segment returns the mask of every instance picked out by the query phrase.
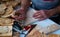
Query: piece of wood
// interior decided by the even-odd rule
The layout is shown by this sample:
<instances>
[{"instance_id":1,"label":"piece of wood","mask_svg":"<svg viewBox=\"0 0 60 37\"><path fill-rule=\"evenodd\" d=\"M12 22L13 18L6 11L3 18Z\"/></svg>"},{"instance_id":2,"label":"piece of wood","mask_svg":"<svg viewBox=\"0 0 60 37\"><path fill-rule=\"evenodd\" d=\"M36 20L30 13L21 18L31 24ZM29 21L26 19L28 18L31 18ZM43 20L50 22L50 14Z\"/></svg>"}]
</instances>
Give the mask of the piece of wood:
<instances>
[{"instance_id":1,"label":"piece of wood","mask_svg":"<svg viewBox=\"0 0 60 37\"><path fill-rule=\"evenodd\" d=\"M12 26L7 26L8 27L8 32L6 33L1 32L0 36L4 37L5 36L12 36ZM2 27L6 27L6 26L2 26ZM2 30L4 28L0 29Z\"/></svg>"},{"instance_id":2,"label":"piece of wood","mask_svg":"<svg viewBox=\"0 0 60 37\"><path fill-rule=\"evenodd\" d=\"M60 35L56 34L51 34L45 35L47 34L41 34L38 30L34 29L26 36L29 37L60 37Z\"/></svg>"},{"instance_id":3,"label":"piece of wood","mask_svg":"<svg viewBox=\"0 0 60 37\"><path fill-rule=\"evenodd\" d=\"M13 19L7 18L0 18L0 26L12 26L14 21Z\"/></svg>"},{"instance_id":4,"label":"piece of wood","mask_svg":"<svg viewBox=\"0 0 60 37\"><path fill-rule=\"evenodd\" d=\"M13 32L13 37L20 37L20 33L18 32Z\"/></svg>"},{"instance_id":5,"label":"piece of wood","mask_svg":"<svg viewBox=\"0 0 60 37\"><path fill-rule=\"evenodd\" d=\"M1 34L0 36L12 36L12 33L7 33L5 34Z\"/></svg>"},{"instance_id":6,"label":"piece of wood","mask_svg":"<svg viewBox=\"0 0 60 37\"><path fill-rule=\"evenodd\" d=\"M60 37L60 35L54 34L49 34L48 37Z\"/></svg>"},{"instance_id":7,"label":"piece of wood","mask_svg":"<svg viewBox=\"0 0 60 37\"><path fill-rule=\"evenodd\" d=\"M34 29L26 36L29 37L42 37L41 33L38 31Z\"/></svg>"},{"instance_id":8,"label":"piece of wood","mask_svg":"<svg viewBox=\"0 0 60 37\"><path fill-rule=\"evenodd\" d=\"M13 37L11 36L0 36L1 37Z\"/></svg>"}]
</instances>

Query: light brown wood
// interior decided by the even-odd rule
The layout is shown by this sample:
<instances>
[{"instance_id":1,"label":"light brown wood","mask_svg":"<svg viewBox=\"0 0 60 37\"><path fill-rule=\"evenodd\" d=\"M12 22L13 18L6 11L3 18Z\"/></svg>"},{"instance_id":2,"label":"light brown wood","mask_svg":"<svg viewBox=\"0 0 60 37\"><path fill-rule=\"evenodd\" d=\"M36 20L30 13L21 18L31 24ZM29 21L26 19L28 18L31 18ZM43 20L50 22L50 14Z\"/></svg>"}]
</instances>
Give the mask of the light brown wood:
<instances>
[{"instance_id":1,"label":"light brown wood","mask_svg":"<svg viewBox=\"0 0 60 37\"><path fill-rule=\"evenodd\" d=\"M55 34L49 34L48 37L59 37L59 35Z\"/></svg>"},{"instance_id":2,"label":"light brown wood","mask_svg":"<svg viewBox=\"0 0 60 37\"><path fill-rule=\"evenodd\" d=\"M26 36L29 37L60 37L60 35L56 34L51 34L45 35L47 34L41 34L38 30L34 29Z\"/></svg>"},{"instance_id":3,"label":"light brown wood","mask_svg":"<svg viewBox=\"0 0 60 37\"><path fill-rule=\"evenodd\" d=\"M19 32L14 32L13 35L13 37L20 37L20 36Z\"/></svg>"},{"instance_id":4,"label":"light brown wood","mask_svg":"<svg viewBox=\"0 0 60 37\"><path fill-rule=\"evenodd\" d=\"M12 26L14 21L13 19L5 18L0 18L0 26Z\"/></svg>"},{"instance_id":5,"label":"light brown wood","mask_svg":"<svg viewBox=\"0 0 60 37\"><path fill-rule=\"evenodd\" d=\"M41 33L38 31L34 29L26 36L29 37L42 37Z\"/></svg>"},{"instance_id":6,"label":"light brown wood","mask_svg":"<svg viewBox=\"0 0 60 37\"><path fill-rule=\"evenodd\" d=\"M9 27L8 28L7 34L5 31L4 33L5 29L4 31L2 29L4 28L0 29L1 31L0 34L1 32L0 36L4 37L5 36L12 36L12 26L2 26L0 28L3 27L7 27L5 28Z\"/></svg>"},{"instance_id":7,"label":"light brown wood","mask_svg":"<svg viewBox=\"0 0 60 37\"><path fill-rule=\"evenodd\" d=\"M0 36L1 37L13 37L11 36Z\"/></svg>"}]
</instances>

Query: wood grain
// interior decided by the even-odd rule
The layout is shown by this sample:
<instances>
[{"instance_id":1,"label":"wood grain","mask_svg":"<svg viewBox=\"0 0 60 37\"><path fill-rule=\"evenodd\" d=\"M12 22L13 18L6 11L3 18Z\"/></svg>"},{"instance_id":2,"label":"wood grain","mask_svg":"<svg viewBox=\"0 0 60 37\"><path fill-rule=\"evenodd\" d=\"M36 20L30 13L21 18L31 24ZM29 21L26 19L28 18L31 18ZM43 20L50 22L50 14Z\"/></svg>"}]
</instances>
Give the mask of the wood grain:
<instances>
[{"instance_id":1,"label":"wood grain","mask_svg":"<svg viewBox=\"0 0 60 37\"><path fill-rule=\"evenodd\" d=\"M55 34L51 34L45 35L47 34L41 34L38 30L34 29L25 37L60 37L60 35Z\"/></svg>"}]
</instances>

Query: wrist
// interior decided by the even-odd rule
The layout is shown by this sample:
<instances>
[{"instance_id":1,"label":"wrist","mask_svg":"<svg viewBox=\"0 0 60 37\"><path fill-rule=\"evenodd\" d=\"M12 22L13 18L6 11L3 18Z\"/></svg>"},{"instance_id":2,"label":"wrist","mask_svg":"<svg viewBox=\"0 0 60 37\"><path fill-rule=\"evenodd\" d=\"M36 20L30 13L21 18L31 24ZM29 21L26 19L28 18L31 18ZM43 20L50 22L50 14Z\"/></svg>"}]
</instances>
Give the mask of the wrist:
<instances>
[{"instance_id":1,"label":"wrist","mask_svg":"<svg viewBox=\"0 0 60 37\"><path fill-rule=\"evenodd\" d=\"M26 9L22 7L20 7L20 11L21 10L24 12L26 12Z\"/></svg>"},{"instance_id":2,"label":"wrist","mask_svg":"<svg viewBox=\"0 0 60 37\"><path fill-rule=\"evenodd\" d=\"M19 8L22 10L24 10L24 8L22 7Z\"/></svg>"},{"instance_id":3,"label":"wrist","mask_svg":"<svg viewBox=\"0 0 60 37\"><path fill-rule=\"evenodd\" d=\"M19 8L25 12L29 9L28 8L22 7Z\"/></svg>"},{"instance_id":4,"label":"wrist","mask_svg":"<svg viewBox=\"0 0 60 37\"><path fill-rule=\"evenodd\" d=\"M53 15L56 14L57 14L58 10L56 9L52 9L51 11Z\"/></svg>"},{"instance_id":5,"label":"wrist","mask_svg":"<svg viewBox=\"0 0 60 37\"><path fill-rule=\"evenodd\" d=\"M60 7L59 5L56 9L56 13L58 13L59 15L60 11Z\"/></svg>"},{"instance_id":6,"label":"wrist","mask_svg":"<svg viewBox=\"0 0 60 37\"><path fill-rule=\"evenodd\" d=\"M56 10L55 9L51 9L47 11L46 10L46 15L49 15L46 17L50 17L56 14Z\"/></svg>"}]
</instances>

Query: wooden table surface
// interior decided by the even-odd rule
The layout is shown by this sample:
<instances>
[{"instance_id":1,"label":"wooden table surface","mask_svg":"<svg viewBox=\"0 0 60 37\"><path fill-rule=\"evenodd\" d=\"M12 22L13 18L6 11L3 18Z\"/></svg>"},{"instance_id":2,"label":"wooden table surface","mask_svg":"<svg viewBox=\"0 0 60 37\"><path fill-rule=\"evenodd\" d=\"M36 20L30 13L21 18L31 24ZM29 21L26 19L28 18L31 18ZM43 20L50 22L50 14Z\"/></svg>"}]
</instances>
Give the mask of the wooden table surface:
<instances>
[{"instance_id":1,"label":"wooden table surface","mask_svg":"<svg viewBox=\"0 0 60 37\"><path fill-rule=\"evenodd\" d=\"M0 36L1 37L13 37L11 36Z\"/></svg>"},{"instance_id":2,"label":"wooden table surface","mask_svg":"<svg viewBox=\"0 0 60 37\"><path fill-rule=\"evenodd\" d=\"M41 36L41 32L40 34L38 33L36 34L39 34L38 37L42 36L45 37L60 37L60 35L54 34L47 34L49 35L43 34ZM34 29L26 36L28 37L32 37L33 35L33 37L37 36L34 34L37 32L34 32L38 30ZM31 36L31 35L32 35L32 36Z\"/></svg>"}]
</instances>

